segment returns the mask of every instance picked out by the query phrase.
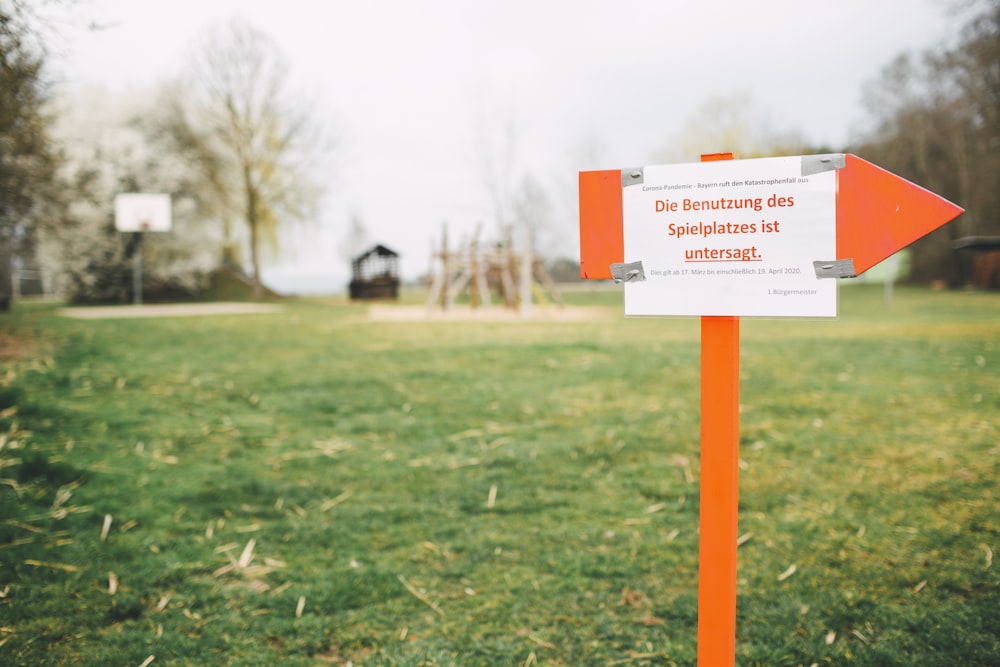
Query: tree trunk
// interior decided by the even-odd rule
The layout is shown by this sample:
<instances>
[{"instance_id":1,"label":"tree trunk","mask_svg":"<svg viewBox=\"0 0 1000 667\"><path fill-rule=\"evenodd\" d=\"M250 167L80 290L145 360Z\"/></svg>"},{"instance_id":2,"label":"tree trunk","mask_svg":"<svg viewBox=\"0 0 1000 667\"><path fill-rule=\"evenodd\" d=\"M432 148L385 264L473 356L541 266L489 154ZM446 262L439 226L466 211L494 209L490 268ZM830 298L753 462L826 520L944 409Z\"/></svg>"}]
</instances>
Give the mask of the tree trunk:
<instances>
[{"instance_id":1,"label":"tree trunk","mask_svg":"<svg viewBox=\"0 0 1000 667\"><path fill-rule=\"evenodd\" d=\"M260 272L260 268L258 256L258 226L252 223L251 230L251 252L253 268L253 289L252 293L254 301L263 299L263 289Z\"/></svg>"},{"instance_id":2,"label":"tree trunk","mask_svg":"<svg viewBox=\"0 0 1000 667\"><path fill-rule=\"evenodd\" d=\"M258 194L253 182L249 165L244 165L244 182L247 200L247 222L250 233L250 247L252 271L252 295L254 300L261 300L263 296L263 290L260 273L259 250L260 222L258 216Z\"/></svg>"},{"instance_id":3,"label":"tree trunk","mask_svg":"<svg viewBox=\"0 0 1000 667\"><path fill-rule=\"evenodd\" d=\"M12 238L12 234L10 230L0 230L0 312L7 312L10 310L14 294L13 257Z\"/></svg>"}]
</instances>

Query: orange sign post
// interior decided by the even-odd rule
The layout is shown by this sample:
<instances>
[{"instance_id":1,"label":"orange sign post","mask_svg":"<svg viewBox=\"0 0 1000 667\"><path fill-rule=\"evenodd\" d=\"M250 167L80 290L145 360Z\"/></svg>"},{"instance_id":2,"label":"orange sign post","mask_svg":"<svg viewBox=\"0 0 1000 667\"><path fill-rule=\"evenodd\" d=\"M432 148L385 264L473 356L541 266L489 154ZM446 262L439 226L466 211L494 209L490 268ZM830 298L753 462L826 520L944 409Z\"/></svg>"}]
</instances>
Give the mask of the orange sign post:
<instances>
[{"instance_id":1,"label":"orange sign post","mask_svg":"<svg viewBox=\"0 0 1000 667\"><path fill-rule=\"evenodd\" d=\"M701 316L701 442L698 613L698 664L704 667L733 666L735 661L738 515L739 371L740 362L739 313L714 313ZM851 154L802 157L802 176L785 179L764 179L763 183L808 183L810 174L836 170L834 211L810 211L807 216L835 219L836 259L812 258L816 279L854 277L962 213L963 209L932 193ZM642 257L626 257L624 188L631 182L644 183L642 170L581 171L579 181L582 279L646 280ZM707 247L688 261L712 259L711 269L698 269L700 298L711 309L713 281L718 274L747 274L746 281L765 280L772 274L789 273L801 274L801 267L767 267L757 244L739 256L732 249ZM709 234L735 234L744 236L781 229L781 222L757 218L752 222L691 222L692 217L669 227L709 238ZM735 201L758 205L754 212L763 211L760 198L713 198L683 199L683 208L664 198L654 200L656 211L697 210L705 204L726 206ZM680 179L684 184L646 184L642 190L673 192L687 188L733 188L744 183L699 181L698 165L690 165L690 179ZM692 274L696 269L666 270L670 263L654 259L651 274L662 279L650 289L683 289L685 285L662 277ZM762 286L759 290L782 295L811 292L798 281L796 290ZM732 153L702 155L703 163L734 159ZM773 196L775 203L793 205L797 195ZM670 312L676 302L670 301L662 315L691 315L688 311ZM738 263L753 262L752 268L725 269ZM721 309L732 308L730 299ZM632 244L633 252L644 244Z\"/></svg>"},{"instance_id":2,"label":"orange sign post","mask_svg":"<svg viewBox=\"0 0 1000 667\"><path fill-rule=\"evenodd\" d=\"M732 665L735 658L738 517L739 403L740 351L739 318L734 316L703 316L701 320L701 423L699 535L698 624L698 664L703 665ZM730 160L735 158L729 153L702 156L703 161Z\"/></svg>"}]
</instances>

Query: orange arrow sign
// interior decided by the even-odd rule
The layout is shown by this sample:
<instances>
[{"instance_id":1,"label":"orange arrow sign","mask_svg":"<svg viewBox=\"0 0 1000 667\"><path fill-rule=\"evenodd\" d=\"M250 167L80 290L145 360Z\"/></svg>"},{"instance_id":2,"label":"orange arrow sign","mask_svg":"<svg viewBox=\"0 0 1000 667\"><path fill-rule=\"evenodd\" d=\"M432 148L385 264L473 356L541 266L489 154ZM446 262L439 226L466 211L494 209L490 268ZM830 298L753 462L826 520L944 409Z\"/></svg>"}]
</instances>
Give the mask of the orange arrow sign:
<instances>
[{"instance_id":1,"label":"orange arrow sign","mask_svg":"<svg viewBox=\"0 0 1000 667\"><path fill-rule=\"evenodd\" d=\"M739 428L739 316L702 316L701 465L699 528L698 666L726 667L734 664L736 626ZM853 155L840 154L802 157L802 177L836 168L835 220L830 220L827 200L826 222L836 222L836 262L813 262L818 276L856 276L926 234L956 218L963 210L946 200ZM645 183L643 169L580 172L581 277L602 280L612 277L611 265L624 263L623 183ZM731 160L731 154L703 155L703 161ZM798 242L792 250L801 251ZM658 188L654 180L649 189ZM833 185L828 178L825 187Z\"/></svg>"},{"instance_id":2,"label":"orange arrow sign","mask_svg":"<svg viewBox=\"0 0 1000 667\"><path fill-rule=\"evenodd\" d=\"M925 189L854 155L831 155L832 162L838 164L836 206L837 260L851 260L854 270L844 273L858 275L920 238L956 218L964 209ZM624 262L622 195L623 170L579 172L581 253L581 277L585 279L612 279L610 264Z\"/></svg>"},{"instance_id":3,"label":"orange arrow sign","mask_svg":"<svg viewBox=\"0 0 1000 667\"><path fill-rule=\"evenodd\" d=\"M579 172L579 201L581 256L581 279L612 279L611 263L623 262L624 252L622 187L622 170L616 170Z\"/></svg>"},{"instance_id":4,"label":"orange arrow sign","mask_svg":"<svg viewBox=\"0 0 1000 667\"><path fill-rule=\"evenodd\" d=\"M935 230L959 216L964 209L929 191L856 156L847 154L845 166L838 171L838 184L836 217L837 237L837 259L853 259L856 274L860 274L925 235Z\"/></svg>"}]
</instances>

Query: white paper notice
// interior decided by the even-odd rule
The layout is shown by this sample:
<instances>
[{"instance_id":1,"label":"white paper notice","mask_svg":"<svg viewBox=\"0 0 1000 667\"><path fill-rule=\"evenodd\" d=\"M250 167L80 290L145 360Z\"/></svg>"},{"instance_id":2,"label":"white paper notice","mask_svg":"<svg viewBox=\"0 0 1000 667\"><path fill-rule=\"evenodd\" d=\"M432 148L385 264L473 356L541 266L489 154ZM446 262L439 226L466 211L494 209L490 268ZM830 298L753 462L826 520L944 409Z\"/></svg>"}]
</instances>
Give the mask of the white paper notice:
<instances>
[{"instance_id":1,"label":"white paper notice","mask_svg":"<svg viewBox=\"0 0 1000 667\"><path fill-rule=\"evenodd\" d=\"M833 170L802 176L802 157L788 157L652 166L643 169L643 182L623 187L624 262L641 261L646 280L625 282L625 314L643 316L785 316L834 317L837 313L837 279L818 279L812 262L836 259L836 174Z\"/></svg>"}]
</instances>

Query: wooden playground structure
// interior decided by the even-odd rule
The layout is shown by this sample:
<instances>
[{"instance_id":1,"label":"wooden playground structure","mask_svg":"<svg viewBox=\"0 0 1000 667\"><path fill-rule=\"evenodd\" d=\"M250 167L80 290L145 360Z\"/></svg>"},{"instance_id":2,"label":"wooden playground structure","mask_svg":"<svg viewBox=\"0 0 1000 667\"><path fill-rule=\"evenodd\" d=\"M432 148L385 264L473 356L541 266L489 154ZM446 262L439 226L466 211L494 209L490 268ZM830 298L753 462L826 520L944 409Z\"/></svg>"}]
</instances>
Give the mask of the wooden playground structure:
<instances>
[{"instance_id":1,"label":"wooden playground structure","mask_svg":"<svg viewBox=\"0 0 1000 667\"><path fill-rule=\"evenodd\" d=\"M453 310L458 302L474 310L491 308L497 305L512 310L520 310L523 317L530 317L532 303L551 304L561 308L563 301L557 286L546 270L540 258L534 256L531 250L530 235L526 234L519 248L515 246L510 228L506 232L504 240L494 243L481 245L479 227L472 238L450 249L447 230L443 227L440 245L432 246L432 273L426 307L429 312L439 308L448 311Z\"/></svg>"}]
</instances>

